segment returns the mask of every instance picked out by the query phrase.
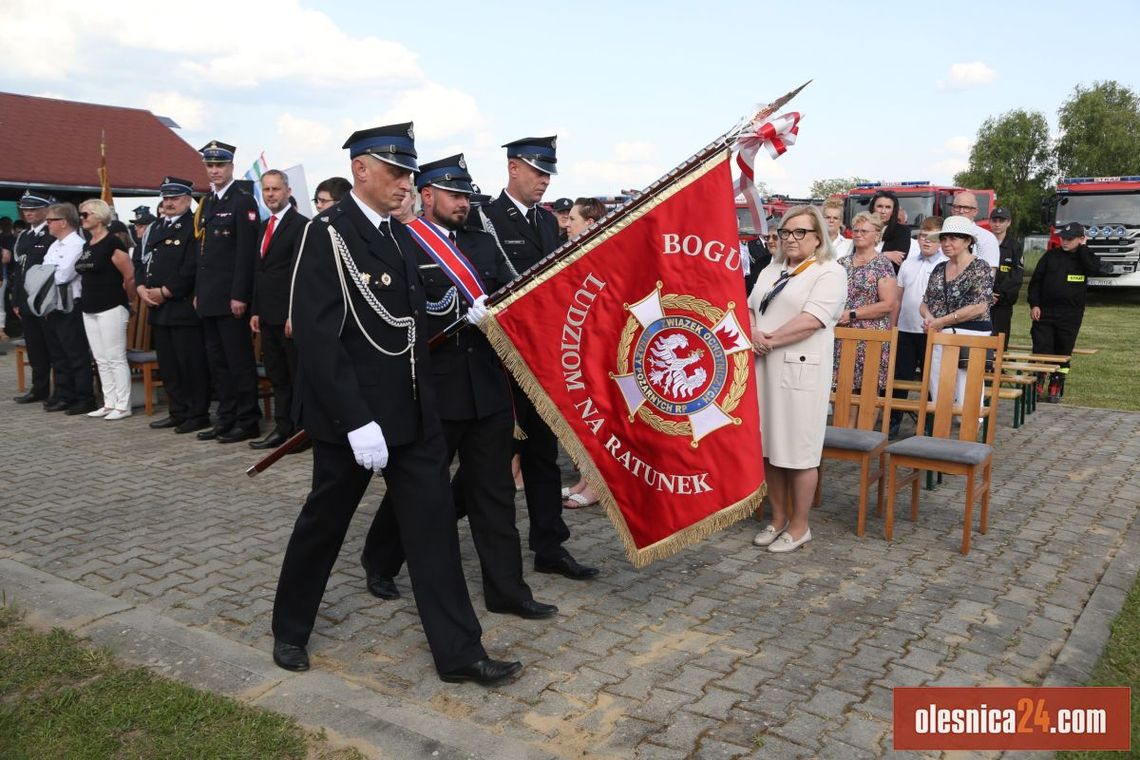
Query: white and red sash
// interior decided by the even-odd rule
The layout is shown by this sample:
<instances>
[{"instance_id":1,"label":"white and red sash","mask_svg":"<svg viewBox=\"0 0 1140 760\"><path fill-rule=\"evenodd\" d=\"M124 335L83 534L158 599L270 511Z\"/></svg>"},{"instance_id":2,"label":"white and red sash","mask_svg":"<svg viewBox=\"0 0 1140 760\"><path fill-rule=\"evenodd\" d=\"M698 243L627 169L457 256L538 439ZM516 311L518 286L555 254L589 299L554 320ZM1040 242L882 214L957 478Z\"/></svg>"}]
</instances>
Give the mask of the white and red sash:
<instances>
[{"instance_id":1,"label":"white and red sash","mask_svg":"<svg viewBox=\"0 0 1140 760\"><path fill-rule=\"evenodd\" d=\"M419 217L406 224L413 239L442 270L464 296L471 305L478 297L486 295L483 285L475 270L468 260L443 232L435 225Z\"/></svg>"},{"instance_id":2,"label":"white and red sash","mask_svg":"<svg viewBox=\"0 0 1140 760\"><path fill-rule=\"evenodd\" d=\"M736 139L733 148L737 153L736 160L740 174L734 189L736 193L743 196L753 221L754 229L760 230L763 236L767 234L767 221L761 196L755 184L754 167L755 158L760 148L764 147L774 160L787 151L787 147L794 144L798 135L798 124L802 114L798 112L791 112L779 116L743 132Z\"/></svg>"}]
</instances>

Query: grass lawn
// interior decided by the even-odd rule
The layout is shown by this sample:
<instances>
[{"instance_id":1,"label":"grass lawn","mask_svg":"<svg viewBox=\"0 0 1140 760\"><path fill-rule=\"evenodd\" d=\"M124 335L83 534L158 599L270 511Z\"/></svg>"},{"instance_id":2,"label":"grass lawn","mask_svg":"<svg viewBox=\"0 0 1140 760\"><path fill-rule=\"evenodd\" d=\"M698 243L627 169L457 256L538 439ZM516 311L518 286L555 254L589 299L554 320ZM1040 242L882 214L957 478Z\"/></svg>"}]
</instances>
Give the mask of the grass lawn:
<instances>
[{"instance_id":1,"label":"grass lawn","mask_svg":"<svg viewBox=\"0 0 1140 760\"><path fill-rule=\"evenodd\" d=\"M144 668L126 667L114 661L108 652L83 646L75 636L61 629L42 634L20 623L17 610L0 606L0 757L33 760L95 760L103 758L201 758L362 760L357 750L331 747L323 737L305 731L295 720L161 678Z\"/></svg>"}]
</instances>

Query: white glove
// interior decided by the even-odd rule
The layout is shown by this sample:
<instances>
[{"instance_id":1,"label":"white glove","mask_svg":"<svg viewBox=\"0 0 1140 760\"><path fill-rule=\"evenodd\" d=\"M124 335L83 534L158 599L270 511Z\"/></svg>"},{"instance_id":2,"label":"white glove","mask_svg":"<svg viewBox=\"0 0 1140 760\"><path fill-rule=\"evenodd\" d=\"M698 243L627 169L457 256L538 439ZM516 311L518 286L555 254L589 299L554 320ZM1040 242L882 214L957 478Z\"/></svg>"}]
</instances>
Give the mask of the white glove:
<instances>
[{"instance_id":1,"label":"white glove","mask_svg":"<svg viewBox=\"0 0 1140 760\"><path fill-rule=\"evenodd\" d=\"M488 310L485 305L487 300L487 296L483 295L478 297L468 310L466 314L466 320L473 325L478 325L488 316Z\"/></svg>"},{"instance_id":2,"label":"white glove","mask_svg":"<svg viewBox=\"0 0 1140 760\"><path fill-rule=\"evenodd\" d=\"M379 425L373 421L348 433L348 439L358 465L379 474L388 461L388 451L384 437Z\"/></svg>"}]
</instances>

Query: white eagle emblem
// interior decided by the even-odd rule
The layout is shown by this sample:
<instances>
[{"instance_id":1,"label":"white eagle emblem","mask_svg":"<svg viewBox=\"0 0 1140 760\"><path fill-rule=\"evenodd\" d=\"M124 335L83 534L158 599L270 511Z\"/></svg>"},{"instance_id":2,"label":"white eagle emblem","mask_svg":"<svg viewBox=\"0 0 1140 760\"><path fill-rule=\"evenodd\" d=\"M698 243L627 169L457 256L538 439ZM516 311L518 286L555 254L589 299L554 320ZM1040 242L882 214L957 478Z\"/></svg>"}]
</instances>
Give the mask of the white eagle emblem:
<instances>
[{"instance_id":1,"label":"white eagle emblem","mask_svg":"<svg viewBox=\"0 0 1140 760\"><path fill-rule=\"evenodd\" d=\"M681 398L689 398L704 385L708 375L704 368L698 367L690 374L687 368L702 358L705 352L698 348L684 357L679 357L676 350L688 348L689 341L684 334L672 334L652 345L650 349L650 382L666 393Z\"/></svg>"}]
</instances>

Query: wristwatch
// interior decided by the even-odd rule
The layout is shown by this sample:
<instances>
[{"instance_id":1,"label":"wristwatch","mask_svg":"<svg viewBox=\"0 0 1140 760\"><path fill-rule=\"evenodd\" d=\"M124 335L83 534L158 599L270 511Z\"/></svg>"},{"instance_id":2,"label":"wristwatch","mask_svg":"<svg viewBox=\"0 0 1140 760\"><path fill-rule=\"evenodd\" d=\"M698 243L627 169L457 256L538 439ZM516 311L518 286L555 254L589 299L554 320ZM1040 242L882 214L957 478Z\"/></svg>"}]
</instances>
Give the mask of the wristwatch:
<instances>
[{"instance_id":1,"label":"wristwatch","mask_svg":"<svg viewBox=\"0 0 1140 760\"><path fill-rule=\"evenodd\" d=\"M852 309L849 313L849 320L853 322L854 320L855 322L857 318L856 314L856 310Z\"/></svg>"}]
</instances>

